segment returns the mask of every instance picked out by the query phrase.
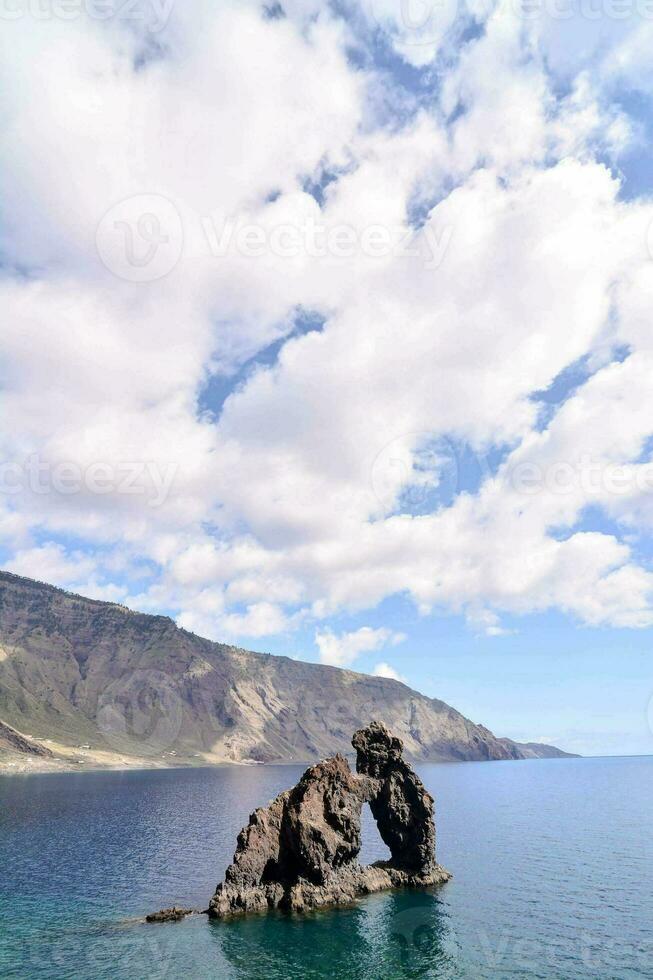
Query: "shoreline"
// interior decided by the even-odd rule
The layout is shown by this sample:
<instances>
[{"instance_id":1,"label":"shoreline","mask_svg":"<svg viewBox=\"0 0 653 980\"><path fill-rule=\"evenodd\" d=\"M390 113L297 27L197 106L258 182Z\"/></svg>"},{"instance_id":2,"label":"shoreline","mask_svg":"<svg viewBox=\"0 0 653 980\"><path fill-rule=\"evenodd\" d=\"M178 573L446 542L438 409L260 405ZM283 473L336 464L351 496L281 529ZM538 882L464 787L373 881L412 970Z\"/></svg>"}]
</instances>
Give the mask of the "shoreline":
<instances>
[{"instance_id":1,"label":"shoreline","mask_svg":"<svg viewBox=\"0 0 653 980\"><path fill-rule=\"evenodd\" d=\"M112 761L87 765L75 761L57 758L28 760L12 758L10 762L0 757L0 777L59 774L86 774L106 772L142 772L160 770L213 769L228 767L251 768L269 768L273 766L300 766L307 767L315 764L316 759L294 760L282 760L264 763L241 760L203 760L199 762L176 760L170 763L158 760L154 762L144 759ZM440 765L453 766L458 765L500 763L514 763L552 761L561 762L580 759L637 758L649 758L649 755L623 756L583 756L551 757L547 759L502 759L450 760L438 759L413 761L415 765Z\"/></svg>"},{"instance_id":2,"label":"shoreline","mask_svg":"<svg viewBox=\"0 0 653 980\"><path fill-rule=\"evenodd\" d=\"M240 759L226 758L219 754L208 751L185 754L173 749L146 755L132 755L117 750L97 748L87 744L70 745L53 739L29 735L5 724L5 737L10 736L14 741L0 747L0 776L62 773L117 772L206 768L215 768L227 766L249 767L266 766L297 766L306 768L318 761L314 758L302 758L263 762L246 756ZM414 764L456 765L471 762L541 761L541 758L521 759L439 759L410 760ZM552 756L548 758L572 758L575 756Z\"/></svg>"},{"instance_id":3,"label":"shoreline","mask_svg":"<svg viewBox=\"0 0 653 980\"><path fill-rule=\"evenodd\" d=\"M48 759L33 757L28 758L12 756L6 759L0 757L0 776L44 775L64 773L79 774L105 772L125 772L134 771L139 772L159 770L218 768L226 766L253 767L262 764L233 760L219 760L211 761L203 760L199 762L176 760L170 763L160 760L152 761L141 758L100 761L96 759L85 759L73 760L57 757Z\"/></svg>"}]
</instances>

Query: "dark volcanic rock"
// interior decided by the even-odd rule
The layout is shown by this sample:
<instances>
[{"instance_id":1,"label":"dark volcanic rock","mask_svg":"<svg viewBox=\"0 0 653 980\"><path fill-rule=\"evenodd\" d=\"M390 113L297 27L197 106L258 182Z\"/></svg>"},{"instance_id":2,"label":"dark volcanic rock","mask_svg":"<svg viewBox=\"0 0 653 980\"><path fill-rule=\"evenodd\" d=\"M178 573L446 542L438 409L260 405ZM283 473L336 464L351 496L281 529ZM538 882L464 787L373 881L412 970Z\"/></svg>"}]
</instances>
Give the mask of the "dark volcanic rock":
<instances>
[{"instance_id":1,"label":"dark volcanic rock","mask_svg":"<svg viewBox=\"0 0 653 980\"><path fill-rule=\"evenodd\" d=\"M352 773L346 760L338 755L308 769L294 788L281 794L267 807L256 810L239 835L235 857L207 910L213 918L274 907L298 910L352 901L356 896L392 887L437 885L451 877L435 860L435 829L433 823L433 801L410 766L402 759L402 743L382 725L375 723L355 734L353 744L357 751L357 774ZM361 844L361 810L368 800L380 831L391 852L391 860L364 868L357 862Z\"/></svg>"},{"instance_id":2,"label":"dark volcanic rock","mask_svg":"<svg viewBox=\"0 0 653 980\"><path fill-rule=\"evenodd\" d=\"M195 910L191 909L181 909L174 906L146 916L146 922L151 923L178 921L189 915L194 914Z\"/></svg>"},{"instance_id":3,"label":"dark volcanic rock","mask_svg":"<svg viewBox=\"0 0 653 980\"><path fill-rule=\"evenodd\" d=\"M334 870L348 865L357 858L361 845L361 807L376 788L370 780L360 779L352 773L345 758L338 755L308 769L299 782L289 793L286 800L283 825L286 865L292 877L304 878L315 884L326 884Z\"/></svg>"},{"instance_id":4,"label":"dark volcanic rock","mask_svg":"<svg viewBox=\"0 0 653 980\"><path fill-rule=\"evenodd\" d=\"M355 733L352 743L357 752L357 772L378 780L378 790L370 797L370 808L378 826L379 833L391 852L391 863L395 867L417 875L430 874L435 867L435 844L434 801L411 766L402 757L402 743L383 725L373 722L370 726Z\"/></svg>"}]
</instances>

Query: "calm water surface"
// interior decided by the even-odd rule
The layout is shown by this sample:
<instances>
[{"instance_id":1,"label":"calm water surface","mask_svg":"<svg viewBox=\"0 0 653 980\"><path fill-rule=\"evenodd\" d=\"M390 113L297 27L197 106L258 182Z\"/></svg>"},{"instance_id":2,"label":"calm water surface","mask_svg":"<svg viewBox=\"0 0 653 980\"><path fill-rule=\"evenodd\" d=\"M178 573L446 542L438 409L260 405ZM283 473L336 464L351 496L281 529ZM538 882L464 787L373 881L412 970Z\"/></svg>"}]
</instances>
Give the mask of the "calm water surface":
<instances>
[{"instance_id":1,"label":"calm water surface","mask_svg":"<svg viewBox=\"0 0 653 980\"><path fill-rule=\"evenodd\" d=\"M620 759L558 760L421 766L419 772L438 803L438 858L456 877L438 892L398 892L368 897L352 908L318 912L302 918L275 913L227 923L211 923L202 916L177 924L146 926L136 920L146 912L174 903L203 908L233 854L235 837L250 811L296 781L302 766L0 777L0 977L36 980L143 980L149 978L285 980L289 978L465 978L469 980L541 978L548 980L653 978L653 758ZM363 858L370 861L386 854L367 811Z\"/></svg>"}]
</instances>

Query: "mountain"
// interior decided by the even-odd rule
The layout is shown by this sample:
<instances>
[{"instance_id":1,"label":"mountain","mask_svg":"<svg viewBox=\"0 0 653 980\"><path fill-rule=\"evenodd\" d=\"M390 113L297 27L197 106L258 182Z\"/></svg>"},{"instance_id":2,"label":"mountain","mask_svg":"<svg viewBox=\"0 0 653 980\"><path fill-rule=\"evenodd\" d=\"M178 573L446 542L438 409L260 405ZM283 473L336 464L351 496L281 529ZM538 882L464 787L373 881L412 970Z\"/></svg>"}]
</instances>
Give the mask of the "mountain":
<instances>
[{"instance_id":1,"label":"mountain","mask_svg":"<svg viewBox=\"0 0 653 980\"><path fill-rule=\"evenodd\" d=\"M137 613L117 604L93 600L5 572L0 572L0 722L0 757L15 759L25 753L40 756L39 765L47 767L44 751L60 765L151 765L310 761L339 752L351 755L350 733L373 719L383 721L404 740L407 755L415 760L446 761L512 759L565 755L558 749L497 738L487 729L473 723L442 701L426 697L399 682L327 666L258 653L207 640L177 627L170 618Z\"/></svg>"},{"instance_id":2,"label":"mountain","mask_svg":"<svg viewBox=\"0 0 653 980\"><path fill-rule=\"evenodd\" d=\"M508 739L501 738L500 741L518 745L521 753L522 758L540 759L547 758L578 758L578 754L569 753L549 744L532 742L524 743L515 743Z\"/></svg>"}]
</instances>

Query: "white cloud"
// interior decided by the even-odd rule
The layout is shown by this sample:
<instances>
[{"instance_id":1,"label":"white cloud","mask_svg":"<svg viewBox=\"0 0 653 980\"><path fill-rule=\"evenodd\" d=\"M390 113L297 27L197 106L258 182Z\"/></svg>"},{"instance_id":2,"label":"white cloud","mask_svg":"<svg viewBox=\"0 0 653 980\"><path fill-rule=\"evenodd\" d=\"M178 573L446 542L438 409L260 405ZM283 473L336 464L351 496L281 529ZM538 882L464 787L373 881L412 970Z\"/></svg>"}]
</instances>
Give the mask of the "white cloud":
<instances>
[{"instance_id":1,"label":"white cloud","mask_svg":"<svg viewBox=\"0 0 653 980\"><path fill-rule=\"evenodd\" d=\"M10 572L59 586L90 597L107 601L122 601L126 593L125 589L113 584L100 585L95 579L95 570L96 564L93 558L80 551L67 553L61 545L50 542L45 544L17 551L13 558L5 563L4 567Z\"/></svg>"},{"instance_id":2,"label":"white cloud","mask_svg":"<svg viewBox=\"0 0 653 980\"><path fill-rule=\"evenodd\" d=\"M321 662L335 666L347 666L353 663L362 653L378 650L388 645L396 645L402 642L406 638L403 634L394 632L386 628L361 627L357 630L347 633L335 634L331 630L317 631L315 635L315 641L318 648Z\"/></svg>"},{"instance_id":3,"label":"white cloud","mask_svg":"<svg viewBox=\"0 0 653 980\"><path fill-rule=\"evenodd\" d=\"M222 621L224 628L228 634L237 635L241 634L257 637L281 633L288 630L290 626L288 619L277 604L266 602L258 602L249 606L244 614L232 614L224 617Z\"/></svg>"},{"instance_id":4,"label":"white cloud","mask_svg":"<svg viewBox=\"0 0 653 980\"><path fill-rule=\"evenodd\" d=\"M587 624L641 627L653 623L653 579L631 536L653 524L642 459L653 427L650 422L652 264L647 248L653 205L619 199L620 183L599 157L624 151L633 135L622 111L610 101L616 78L635 74L643 48L625 31L612 57L582 66L554 45L544 21L527 25L503 10L485 10L486 29L455 51L449 48L455 8L444 4L432 24L401 25L396 3L364 3L366 22L380 24L399 53L418 67L445 52L431 102L407 120L388 126L374 112L391 81L347 62L350 28L318 5L289 4L287 18L265 20L254 3L192 3L175 6L154 48L146 32L84 20L5 22L3 76L6 124L0 160L5 206L0 233L3 254L0 407L8 423L0 435L1 457L22 469L35 453L46 468L145 465L148 473L175 473L164 500L154 497L144 475L123 491L40 492L29 486L3 497L0 530L12 567L51 581L119 592L117 567L140 608L176 610L180 624L216 638L272 635L337 612L370 608L389 595L406 593L423 613L437 608L465 614L474 629L500 636L502 616L558 608ZM117 202L142 195L164 195L179 213L183 230L179 261L165 278L137 283L121 280L100 262L96 250L97 225ZM287 340L274 365L261 366L227 399L219 419L198 412L198 396L212 371L227 372L290 332L297 307L319 311L325 329ZM393 640L389 631L365 629L339 635L323 627L315 636L324 662L346 663ZM595 372L544 424L532 395L582 357ZM267 244L258 259L231 245L223 255L212 254L203 218L220 238L226 223L257 229ZM481 485L467 492L458 460L449 472L450 499L443 503L443 444L475 452ZM588 470L629 464L634 475L624 492L588 485ZM283 227L303 233L302 246L286 256L269 244ZM580 525L588 507L595 507L629 533ZM515 485L515 476L530 466L542 474L535 493ZM361 245L380 230L393 244L376 257ZM548 70L551 56L571 82L560 98ZM548 478L563 463L577 474L563 492ZM322 204L306 190L307 179L330 174ZM306 229L321 227L320 248L306 247ZM624 363L610 363L617 345L629 347ZM500 448L506 457L495 475L490 461ZM342 253L343 228L355 245Z\"/></svg>"},{"instance_id":5,"label":"white cloud","mask_svg":"<svg viewBox=\"0 0 653 980\"><path fill-rule=\"evenodd\" d=\"M380 662L375 665L372 671L372 675L378 677L395 680L403 683L407 683L406 679L401 675L390 665L384 662Z\"/></svg>"},{"instance_id":6,"label":"white cloud","mask_svg":"<svg viewBox=\"0 0 653 980\"><path fill-rule=\"evenodd\" d=\"M6 569L14 573L59 585L69 585L73 582L82 579L93 571L94 564L91 558L85 558L80 554L66 555L65 551L62 546L52 543L23 550L16 553L15 557L6 564Z\"/></svg>"},{"instance_id":7,"label":"white cloud","mask_svg":"<svg viewBox=\"0 0 653 980\"><path fill-rule=\"evenodd\" d=\"M240 637L258 638L285 633L294 628L293 619L285 615L282 608L277 604L264 601L252 603L242 613L225 613L223 593L210 588L186 598L183 611L177 618L177 623L180 627L214 640L230 641Z\"/></svg>"},{"instance_id":8,"label":"white cloud","mask_svg":"<svg viewBox=\"0 0 653 980\"><path fill-rule=\"evenodd\" d=\"M467 612L467 623L477 631L478 635L483 635L488 637L509 635L516 631L505 628L501 625L499 616L493 611L486 609L472 609Z\"/></svg>"}]
</instances>

